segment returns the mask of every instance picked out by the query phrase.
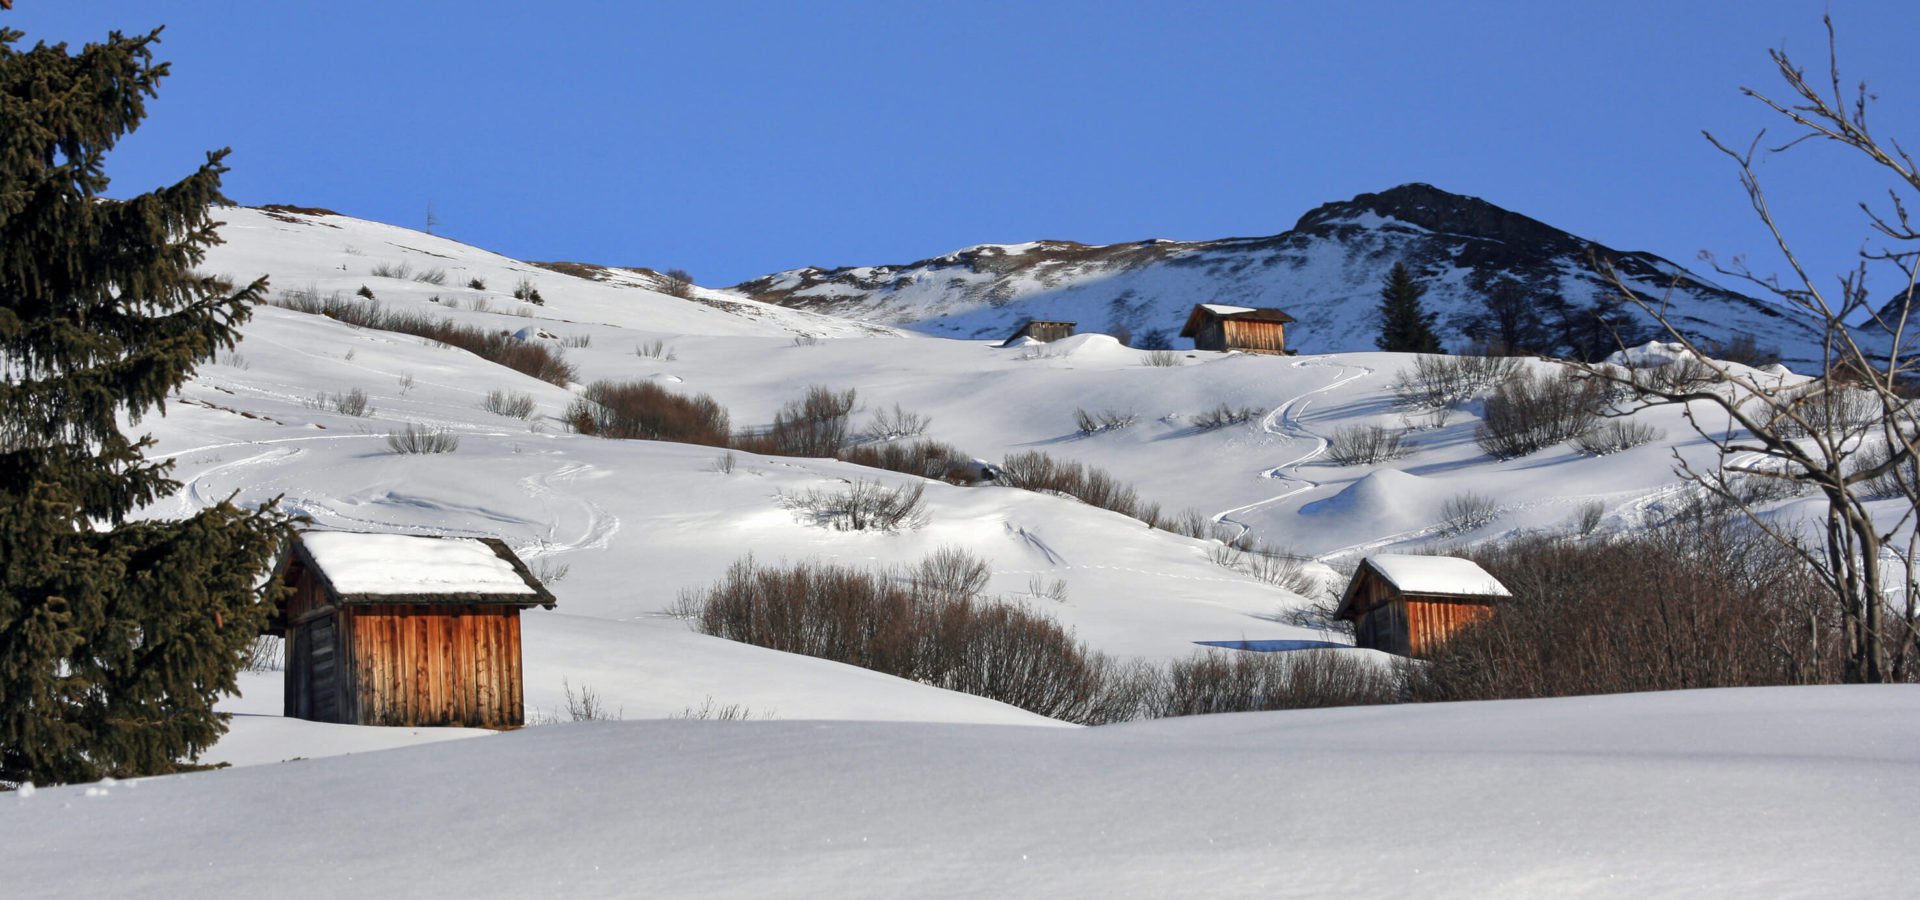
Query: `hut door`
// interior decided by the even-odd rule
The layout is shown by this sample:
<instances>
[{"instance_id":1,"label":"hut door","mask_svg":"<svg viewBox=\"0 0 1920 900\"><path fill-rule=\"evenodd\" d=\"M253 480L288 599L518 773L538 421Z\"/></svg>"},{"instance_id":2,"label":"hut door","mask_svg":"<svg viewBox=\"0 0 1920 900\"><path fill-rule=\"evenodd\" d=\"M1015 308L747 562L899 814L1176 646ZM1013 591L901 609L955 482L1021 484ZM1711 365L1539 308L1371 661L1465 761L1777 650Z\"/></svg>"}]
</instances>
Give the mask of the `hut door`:
<instances>
[{"instance_id":1,"label":"hut door","mask_svg":"<svg viewBox=\"0 0 1920 900\"><path fill-rule=\"evenodd\" d=\"M306 626L309 667L307 700L308 718L317 721L340 722L340 689L337 624L333 615L326 615L311 622Z\"/></svg>"}]
</instances>

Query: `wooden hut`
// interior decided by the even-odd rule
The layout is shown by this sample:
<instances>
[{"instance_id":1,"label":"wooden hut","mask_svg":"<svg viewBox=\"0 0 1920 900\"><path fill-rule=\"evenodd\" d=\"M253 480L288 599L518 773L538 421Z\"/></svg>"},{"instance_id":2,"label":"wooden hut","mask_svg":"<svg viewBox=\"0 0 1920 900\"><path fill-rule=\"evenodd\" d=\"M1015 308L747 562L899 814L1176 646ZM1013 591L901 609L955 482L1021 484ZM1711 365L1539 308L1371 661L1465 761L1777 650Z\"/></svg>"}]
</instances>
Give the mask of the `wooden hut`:
<instances>
[{"instance_id":1,"label":"wooden hut","mask_svg":"<svg viewBox=\"0 0 1920 900\"><path fill-rule=\"evenodd\" d=\"M1076 322L1028 319L1019 326L1014 333L1003 342L1002 346L1007 346L1024 337L1045 342L1050 342L1074 336Z\"/></svg>"},{"instance_id":2,"label":"wooden hut","mask_svg":"<svg viewBox=\"0 0 1920 900\"><path fill-rule=\"evenodd\" d=\"M281 562L277 577L294 591L272 625L286 636L285 716L311 720L364 725L514 727L524 722L519 612L526 607L554 607L555 599L501 540L314 531L298 535Z\"/></svg>"},{"instance_id":3,"label":"wooden hut","mask_svg":"<svg viewBox=\"0 0 1920 900\"><path fill-rule=\"evenodd\" d=\"M1270 308L1252 308L1211 304L1198 304L1193 309L1179 336L1193 339L1195 349L1222 351L1232 350L1279 355L1292 355L1285 345L1285 325L1296 320L1281 310Z\"/></svg>"},{"instance_id":4,"label":"wooden hut","mask_svg":"<svg viewBox=\"0 0 1920 900\"><path fill-rule=\"evenodd\" d=\"M1364 559L1344 592L1335 616L1353 622L1357 646L1414 657L1424 656L1461 627L1493 616L1495 599L1511 593L1490 574L1470 560L1451 557L1403 555L1376 555Z\"/></svg>"}]
</instances>

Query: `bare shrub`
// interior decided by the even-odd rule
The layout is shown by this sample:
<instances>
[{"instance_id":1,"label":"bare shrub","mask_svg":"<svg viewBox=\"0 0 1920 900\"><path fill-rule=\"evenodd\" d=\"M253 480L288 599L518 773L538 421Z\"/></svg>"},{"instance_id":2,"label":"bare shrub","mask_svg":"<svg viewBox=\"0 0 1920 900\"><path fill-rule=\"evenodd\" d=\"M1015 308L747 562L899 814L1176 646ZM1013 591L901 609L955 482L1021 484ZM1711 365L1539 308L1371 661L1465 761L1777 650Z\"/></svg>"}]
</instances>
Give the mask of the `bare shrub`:
<instances>
[{"instance_id":1,"label":"bare shrub","mask_svg":"<svg viewBox=\"0 0 1920 900\"><path fill-rule=\"evenodd\" d=\"M1762 368L1780 363L1781 351L1777 345L1761 346L1756 335L1749 332L1738 332L1725 341L1705 340L1698 345L1704 355L1727 362L1732 362L1756 368Z\"/></svg>"},{"instance_id":2,"label":"bare shrub","mask_svg":"<svg viewBox=\"0 0 1920 900\"><path fill-rule=\"evenodd\" d=\"M1198 509L1188 508L1164 522L1161 527L1169 532L1201 540L1219 539L1223 526Z\"/></svg>"},{"instance_id":3,"label":"bare shrub","mask_svg":"<svg viewBox=\"0 0 1920 900\"><path fill-rule=\"evenodd\" d=\"M660 283L662 292L681 299L692 299L694 285L692 276L684 269L675 268L667 271L661 276Z\"/></svg>"},{"instance_id":4,"label":"bare shrub","mask_svg":"<svg viewBox=\"0 0 1920 900\"><path fill-rule=\"evenodd\" d=\"M947 444L930 440L894 441L857 445L842 452L838 458L850 463L938 480L953 480L958 472L969 463L971 458L959 449Z\"/></svg>"},{"instance_id":5,"label":"bare shrub","mask_svg":"<svg viewBox=\"0 0 1920 900\"><path fill-rule=\"evenodd\" d=\"M1074 415L1076 431L1082 435L1091 435L1102 432L1122 429L1132 426L1137 420L1137 414L1132 411L1121 411L1109 409L1096 412L1090 412L1084 409L1077 409Z\"/></svg>"},{"instance_id":6,"label":"bare shrub","mask_svg":"<svg viewBox=\"0 0 1920 900\"><path fill-rule=\"evenodd\" d=\"M1911 499L1920 499L1920 458L1910 455L1901 462L1890 466L1881 474L1866 481L1863 489L1864 495L1871 499L1880 500L1900 498ZM1893 453L1892 445L1883 441L1859 456L1855 465L1857 471L1869 470L1888 465Z\"/></svg>"},{"instance_id":7,"label":"bare shrub","mask_svg":"<svg viewBox=\"0 0 1920 900\"><path fill-rule=\"evenodd\" d=\"M1572 520L1572 527L1575 534L1585 537L1594 534L1598 529L1603 520L1605 512L1605 504L1597 499L1582 504L1577 510Z\"/></svg>"},{"instance_id":8,"label":"bare shrub","mask_svg":"<svg viewBox=\"0 0 1920 900\"><path fill-rule=\"evenodd\" d=\"M1328 438L1326 457L1336 465L1348 465L1371 464L1403 458L1413 450L1403 442L1404 433L1378 425L1341 427Z\"/></svg>"},{"instance_id":9,"label":"bare shrub","mask_svg":"<svg viewBox=\"0 0 1920 900\"><path fill-rule=\"evenodd\" d=\"M889 409L877 410L871 423L860 435L865 441L889 441L922 435L931 424L930 417L906 410L896 403Z\"/></svg>"},{"instance_id":10,"label":"bare shrub","mask_svg":"<svg viewBox=\"0 0 1920 900\"><path fill-rule=\"evenodd\" d=\"M1306 572L1305 565L1310 558L1297 555L1288 549L1268 547L1257 542L1247 533L1234 540L1221 542L1210 549L1209 558L1214 564L1247 574L1263 582L1303 596L1310 596L1318 593L1321 586L1319 580Z\"/></svg>"},{"instance_id":11,"label":"bare shrub","mask_svg":"<svg viewBox=\"0 0 1920 900\"><path fill-rule=\"evenodd\" d=\"M1493 499L1473 492L1465 492L1447 500L1442 508L1442 520L1443 530L1451 534L1463 533L1493 522L1499 517L1499 506Z\"/></svg>"},{"instance_id":12,"label":"bare shrub","mask_svg":"<svg viewBox=\"0 0 1920 900\"><path fill-rule=\"evenodd\" d=\"M517 281L512 294L514 299L538 306L544 306L544 300L537 286L530 277L522 275Z\"/></svg>"},{"instance_id":13,"label":"bare shrub","mask_svg":"<svg viewBox=\"0 0 1920 900\"><path fill-rule=\"evenodd\" d=\"M542 585L549 586L560 583L570 574L570 565L546 559L540 559L535 562L531 572Z\"/></svg>"},{"instance_id":14,"label":"bare shrub","mask_svg":"<svg viewBox=\"0 0 1920 900\"><path fill-rule=\"evenodd\" d=\"M1141 519L1143 505L1134 489L1103 470L1072 461L1058 460L1040 451L1027 451L1007 457L1001 465L1002 483L1023 489L1061 494L1073 497L1094 506Z\"/></svg>"},{"instance_id":15,"label":"bare shrub","mask_svg":"<svg viewBox=\"0 0 1920 900\"><path fill-rule=\"evenodd\" d=\"M723 447L730 445L729 418L726 410L705 393L689 397L672 392L651 381L620 382L597 381L587 387L581 399L575 401L565 413L565 419L575 432L610 438L669 441Z\"/></svg>"},{"instance_id":16,"label":"bare shrub","mask_svg":"<svg viewBox=\"0 0 1920 900\"><path fill-rule=\"evenodd\" d=\"M1210 649L1169 665L1151 710L1154 717L1169 717L1222 713L1394 703L1404 700L1404 679L1399 669L1386 667L1351 651L1315 650L1269 653Z\"/></svg>"},{"instance_id":17,"label":"bare shrub","mask_svg":"<svg viewBox=\"0 0 1920 900\"><path fill-rule=\"evenodd\" d=\"M1390 388L1402 405L1418 409L1438 409L1471 400L1483 391L1507 380L1522 371L1521 359L1513 357L1458 355L1423 355L1414 356L1412 368L1398 372Z\"/></svg>"},{"instance_id":18,"label":"bare shrub","mask_svg":"<svg viewBox=\"0 0 1920 900\"><path fill-rule=\"evenodd\" d=\"M592 334L582 334L570 335L561 339L561 346L568 348L587 348L591 346L592 340Z\"/></svg>"},{"instance_id":19,"label":"bare shrub","mask_svg":"<svg viewBox=\"0 0 1920 900\"><path fill-rule=\"evenodd\" d=\"M1721 380L1719 375L1710 367L1698 359L1690 357L1667 361L1662 365L1637 367L1631 371L1630 378L1635 389L1643 391L1686 393L1705 388Z\"/></svg>"},{"instance_id":20,"label":"bare shrub","mask_svg":"<svg viewBox=\"0 0 1920 900\"><path fill-rule=\"evenodd\" d=\"M795 335L791 342L794 347L810 347L818 345L819 341L818 337L808 334Z\"/></svg>"},{"instance_id":21,"label":"bare shrub","mask_svg":"<svg viewBox=\"0 0 1920 900\"><path fill-rule=\"evenodd\" d=\"M1582 451L1595 456L1602 456L1650 443L1665 438L1665 432L1653 426L1624 419L1614 419L1599 427L1575 438L1575 446Z\"/></svg>"},{"instance_id":22,"label":"bare shrub","mask_svg":"<svg viewBox=\"0 0 1920 900\"><path fill-rule=\"evenodd\" d=\"M844 489L828 491L813 489L794 495L782 495L782 502L809 523L842 531L878 531L887 533L918 528L926 522L923 484L917 483L890 488L878 482L858 478Z\"/></svg>"},{"instance_id":23,"label":"bare shrub","mask_svg":"<svg viewBox=\"0 0 1920 900\"><path fill-rule=\"evenodd\" d=\"M661 338L636 346L635 353L637 357L656 359L664 361L677 361L677 352Z\"/></svg>"},{"instance_id":24,"label":"bare shrub","mask_svg":"<svg viewBox=\"0 0 1920 900\"><path fill-rule=\"evenodd\" d=\"M308 293L282 294L275 304L297 311L321 315L355 326L410 334L466 351L489 361L553 384L565 386L575 378L575 371L560 352L535 341L520 341L507 334L464 325L424 314L386 311L371 301L363 303L341 299L338 294L322 299Z\"/></svg>"},{"instance_id":25,"label":"bare shrub","mask_svg":"<svg viewBox=\"0 0 1920 900\"><path fill-rule=\"evenodd\" d=\"M435 267L421 272L412 276L413 281L439 286L444 285L447 279L447 272L442 268Z\"/></svg>"},{"instance_id":26,"label":"bare shrub","mask_svg":"<svg viewBox=\"0 0 1920 900\"><path fill-rule=\"evenodd\" d=\"M247 646L246 657L242 667L245 672L268 672L283 671L285 667L284 638L279 635L260 635Z\"/></svg>"},{"instance_id":27,"label":"bare shrub","mask_svg":"<svg viewBox=\"0 0 1920 900\"><path fill-rule=\"evenodd\" d=\"M939 549L908 570L907 578L916 597L931 598L934 602L949 603L977 597L984 589L991 575L991 570L986 562L957 546L946 546Z\"/></svg>"},{"instance_id":28,"label":"bare shrub","mask_svg":"<svg viewBox=\"0 0 1920 900\"><path fill-rule=\"evenodd\" d=\"M1212 430L1232 425L1243 424L1254 420L1262 416L1262 410L1249 406L1234 408L1222 402L1215 407L1192 418L1191 423L1200 430Z\"/></svg>"},{"instance_id":29,"label":"bare shrub","mask_svg":"<svg viewBox=\"0 0 1920 900\"><path fill-rule=\"evenodd\" d=\"M672 719L724 721L745 721L753 719L771 719L775 717L770 713L757 715L748 707L742 704L718 704L712 696L707 696L699 707L687 707L680 713L668 717Z\"/></svg>"},{"instance_id":30,"label":"bare shrub","mask_svg":"<svg viewBox=\"0 0 1920 900\"><path fill-rule=\"evenodd\" d=\"M598 694L590 687L585 685L576 693L567 680L563 678L563 688L567 718L572 721L605 721L621 719L623 710L609 710Z\"/></svg>"},{"instance_id":31,"label":"bare shrub","mask_svg":"<svg viewBox=\"0 0 1920 900\"><path fill-rule=\"evenodd\" d=\"M369 417L376 411L371 403L368 396L362 389L356 387L344 393L335 394L330 397L329 402L334 411L339 414L357 417Z\"/></svg>"},{"instance_id":32,"label":"bare shrub","mask_svg":"<svg viewBox=\"0 0 1920 900\"><path fill-rule=\"evenodd\" d=\"M387 439L388 448L396 454L433 454L454 452L459 447L459 438L457 434L436 426L419 426L409 422L403 430L389 433Z\"/></svg>"},{"instance_id":33,"label":"bare shrub","mask_svg":"<svg viewBox=\"0 0 1920 900\"><path fill-rule=\"evenodd\" d=\"M535 409L535 399L531 394L504 390L494 390L489 393L481 405L484 410L494 414L525 420L531 417Z\"/></svg>"},{"instance_id":34,"label":"bare shrub","mask_svg":"<svg viewBox=\"0 0 1920 900\"><path fill-rule=\"evenodd\" d=\"M1882 405L1873 391L1853 387L1843 382L1826 380L1813 382L1801 388L1784 392L1786 398L1767 425L1785 438L1796 439L1819 434L1830 440L1843 440L1860 436L1870 429L1876 430L1882 419Z\"/></svg>"},{"instance_id":35,"label":"bare shrub","mask_svg":"<svg viewBox=\"0 0 1920 900\"><path fill-rule=\"evenodd\" d=\"M404 280L412 278L413 272L409 264L403 260L399 264L383 263L375 264L371 269L370 274L376 277L390 278Z\"/></svg>"},{"instance_id":36,"label":"bare shrub","mask_svg":"<svg viewBox=\"0 0 1920 900\"><path fill-rule=\"evenodd\" d=\"M1570 542L1537 535L1475 549L1474 558L1512 592L1492 618L1453 635L1414 676L1411 692L1420 700L1468 700L1762 685L1825 683L1841 679L1844 654L1837 616L1821 607L1813 573L1788 551L1752 528L1725 517L1690 520L1649 532L1622 534L1609 541Z\"/></svg>"},{"instance_id":37,"label":"bare shrub","mask_svg":"<svg viewBox=\"0 0 1920 900\"><path fill-rule=\"evenodd\" d=\"M682 599L695 629L710 635L859 666L938 687L974 694L1068 721L1092 723L1126 701L1108 696L1114 664L1090 652L1055 622L1020 605L965 596L916 593L910 584L873 573L827 563L802 563L776 569L759 567L749 558L735 563L721 580Z\"/></svg>"},{"instance_id":38,"label":"bare shrub","mask_svg":"<svg viewBox=\"0 0 1920 900\"><path fill-rule=\"evenodd\" d=\"M470 279L467 284L467 288L478 291L483 291L487 289L486 281L482 278L477 276Z\"/></svg>"},{"instance_id":39,"label":"bare shrub","mask_svg":"<svg viewBox=\"0 0 1920 900\"><path fill-rule=\"evenodd\" d=\"M1522 456L1576 437L1592 429L1606 403L1606 389L1598 379L1577 377L1562 369L1548 376L1526 371L1501 384L1485 402L1482 419L1475 431L1476 443L1486 452L1500 460Z\"/></svg>"},{"instance_id":40,"label":"bare shrub","mask_svg":"<svg viewBox=\"0 0 1920 900\"><path fill-rule=\"evenodd\" d=\"M728 451L713 460L709 467L711 471L723 474L731 474L736 470L737 456L733 451Z\"/></svg>"},{"instance_id":41,"label":"bare shrub","mask_svg":"<svg viewBox=\"0 0 1920 900\"><path fill-rule=\"evenodd\" d=\"M1183 365L1183 360L1181 354L1171 349L1150 349L1142 357L1141 364L1150 367L1177 367Z\"/></svg>"},{"instance_id":42,"label":"bare shrub","mask_svg":"<svg viewBox=\"0 0 1920 900\"><path fill-rule=\"evenodd\" d=\"M837 391L814 384L801 399L787 402L776 415L771 427L762 433L743 435L735 440L743 449L780 455L819 458L837 457L847 445L849 436L849 419L856 402L856 390Z\"/></svg>"}]
</instances>

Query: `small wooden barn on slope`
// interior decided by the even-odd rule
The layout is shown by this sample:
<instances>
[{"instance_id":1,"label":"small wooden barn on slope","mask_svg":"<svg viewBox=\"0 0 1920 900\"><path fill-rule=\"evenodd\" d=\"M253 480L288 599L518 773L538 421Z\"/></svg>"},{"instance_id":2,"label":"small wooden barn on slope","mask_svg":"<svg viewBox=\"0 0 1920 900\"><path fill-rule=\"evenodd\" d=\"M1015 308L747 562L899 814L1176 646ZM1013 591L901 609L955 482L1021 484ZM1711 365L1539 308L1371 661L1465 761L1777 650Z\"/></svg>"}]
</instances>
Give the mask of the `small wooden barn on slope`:
<instances>
[{"instance_id":1,"label":"small wooden barn on slope","mask_svg":"<svg viewBox=\"0 0 1920 900\"><path fill-rule=\"evenodd\" d=\"M1357 646L1414 657L1424 656L1461 627L1493 616L1495 598L1511 595L1501 583L1471 560L1451 557L1404 555L1376 555L1364 559L1344 592L1335 616L1353 622Z\"/></svg>"},{"instance_id":2,"label":"small wooden barn on slope","mask_svg":"<svg viewBox=\"0 0 1920 900\"><path fill-rule=\"evenodd\" d=\"M271 627L281 630L286 640L285 716L360 725L514 727L524 723L519 612L531 606L554 607L555 599L501 540L313 531L298 535L282 561L277 576L294 591Z\"/></svg>"},{"instance_id":3,"label":"small wooden barn on slope","mask_svg":"<svg viewBox=\"0 0 1920 900\"><path fill-rule=\"evenodd\" d=\"M1195 349L1222 351L1232 350L1279 355L1292 353L1285 346L1285 325L1296 320L1281 310L1270 308L1251 308L1213 304L1198 304L1193 309L1179 336L1193 339Z\"/></svg>"},{"instance_id":4,"label":"small wooden barn on slope","mask_svg":"<svg viewBox=\"0 0 1920 900\"><path fill-rule=\"evenodd\" d=\"M1031 338L1038 341L1050 342L1074 336L1076 322L1028 319L1020 325L1012 335L1002 342L1002 346L1007 346L1024 337Z\"/></svg>"}]
</instances>

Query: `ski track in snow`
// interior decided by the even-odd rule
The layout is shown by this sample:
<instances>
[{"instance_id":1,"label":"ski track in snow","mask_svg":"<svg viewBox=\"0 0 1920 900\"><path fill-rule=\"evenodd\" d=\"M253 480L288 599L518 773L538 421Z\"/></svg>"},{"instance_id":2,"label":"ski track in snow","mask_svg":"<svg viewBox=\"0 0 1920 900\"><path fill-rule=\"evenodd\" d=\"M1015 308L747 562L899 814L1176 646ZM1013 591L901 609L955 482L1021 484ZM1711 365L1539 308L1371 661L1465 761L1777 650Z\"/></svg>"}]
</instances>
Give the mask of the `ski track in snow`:
<instances>
[{"instance_id":1,"label":"ski track in snow","mask_svg":"<svg viewBox=\"0 0 1920 900\"><path fill-rule=\"evenodd\" d=\"M610 546L612 538L621 528L620 519L595 502L582 496L564 493L555 487L555 483L570 483L586 472L597 471L597 467L583 463L566 464L554 471L521 479L519 484L529 495L541 499L550 514L545 538L533 548L520 552L527 557L539 557L585 549L604 550ZM584 515L585 523L578 538L570 541L559 541L554 538L560 526L561 517L553 512L552 498L565 497L577 503Z\"/></svg>"},{"instance_id":2,"label":"ski track in snow","mask_svg":"<svg viewBox=\"0 0 1920 900\"><path fill-rule=\"evenodd\" d=\"M1291 483L1289 489L1279 494L1248 504L1228 509L1212 516L1214 522L1240 527L1235 541L1253 531L1251 526L1232 517L1273 504L1317 487L1318 483L1288 472L1324 454L1328 446L1326 438L1306 428L1301 422L1301 413L1311 402L1314 395L1333 390L1360 378L1372 375L1375 371L1369 367L1324 362L1325 356L1293 361L1294 367L1328 367L1340 369L1340 375L1328 383L1297 395L1283 402L1261 419L1261 428L1264 433L1278 437L1288 444L1303 441L1312 442L1312 449L1290 461L1264 470L1260 477L1280 480Z\"/></svg>"}]
</instances>

